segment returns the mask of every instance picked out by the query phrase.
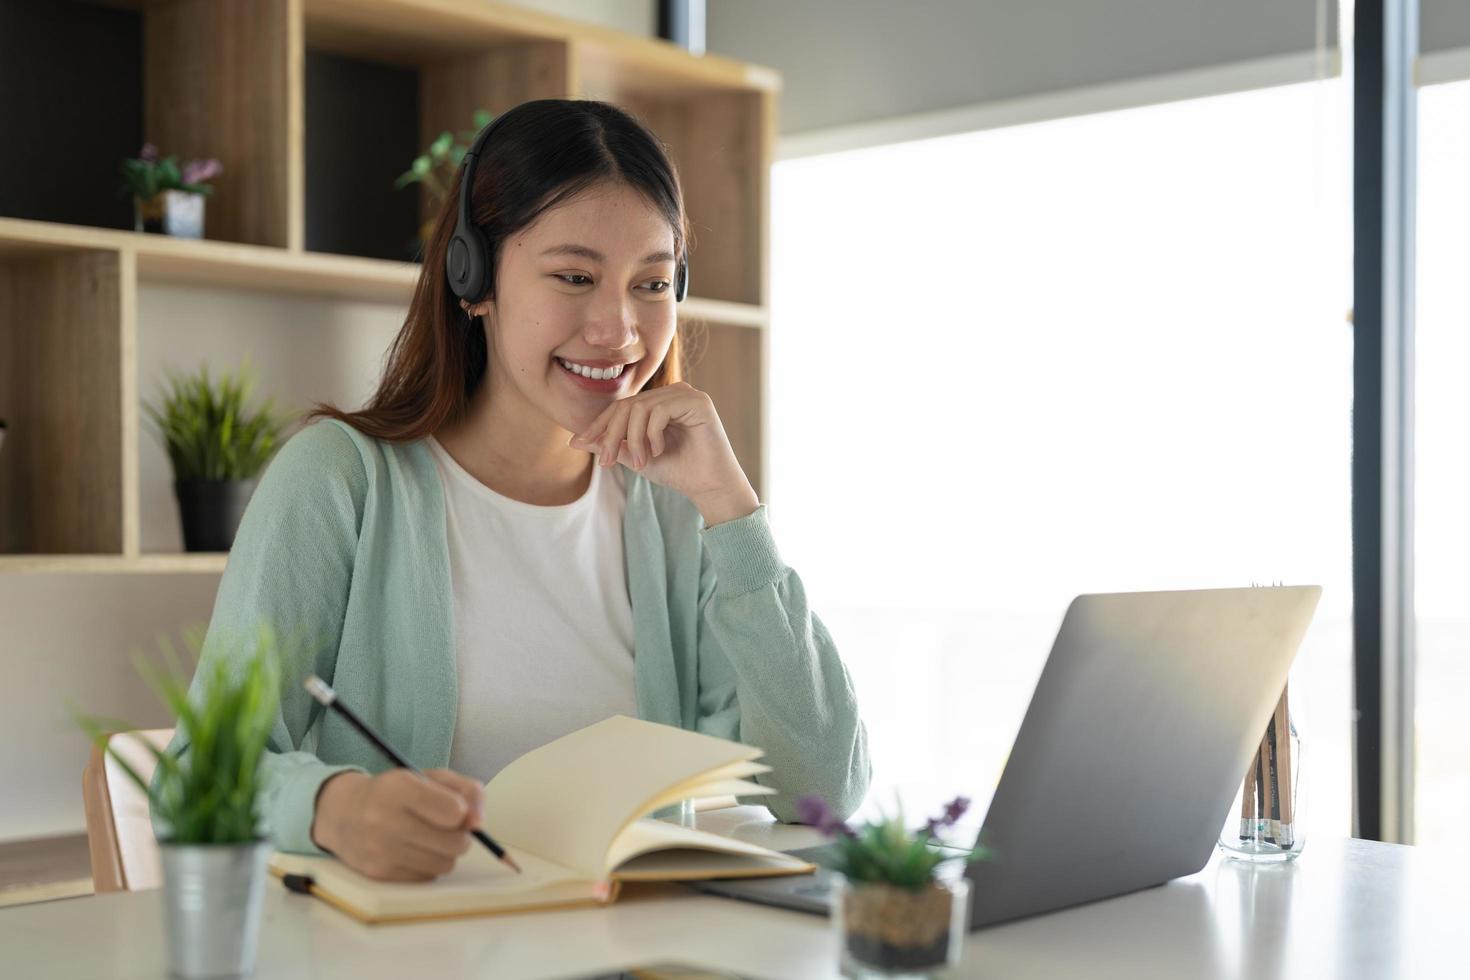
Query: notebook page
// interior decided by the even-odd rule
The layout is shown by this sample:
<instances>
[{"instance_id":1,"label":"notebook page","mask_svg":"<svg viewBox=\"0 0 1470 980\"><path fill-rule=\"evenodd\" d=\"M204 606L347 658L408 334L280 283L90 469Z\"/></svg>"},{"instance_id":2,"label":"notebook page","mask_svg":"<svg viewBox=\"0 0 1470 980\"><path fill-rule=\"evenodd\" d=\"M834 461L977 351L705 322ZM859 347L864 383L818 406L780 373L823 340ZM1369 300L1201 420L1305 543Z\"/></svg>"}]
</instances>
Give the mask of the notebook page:
<instances>
[{"instance_id":1,"label":"notebook page","mask_svg":"<svg viewBox=\"0 0 1470 980\"><path fill-rule=\"evenodd\" d=\"M718 770L722 779L728 766L758 758L762 750L735 742L624 716L614 716L533 750L508 765L485 787L484 810L487 830L505 846L517 846L552 859L594 880L601 879L609 847L625 826L649 810L653 801L669 788L687 782L701 783L705 774Z\"/></svg>"},{"instance_id":2,"label":"notebook page","mask_svg":"<svg viewBox=\"0 0 1470 980\"><path fill-rule=\"evenodd\" d=\"M776 794L778 791L774 788L743 780L721 780L712 782L701 782L692 785L688 784L675 790L664 793L655 799L651 811L689 799L720 797L744 797Z\"/></svg>"},{"instance_id":3,"label":"notebook page","mask_svg":"<svg viewBox=\"0 0 1470 980\"><path fill-rule=\"evenodd\" d=\"M655 868L667 868L673 877L711 877L751 867L766 867L797 872L811 869L811 865L799 859L750 843L661 821L642 819L634 822L622 832L609 850L606 872L610 873L641 855L650 854L649 858L636 862L636 868L627 868L629 878L643 878L656 873ZM664 859L651 854L665 849L678 849Z\"/></svg>"},{"instance_id":4,"label":"notebook page","mask_svg":"<svg viewBox=\"0 0 1470 980\"><path fill-rule=\"evenodd\" d=\"M589 881L585 876L524 850L508 850L523 870L521 874L515 873L478 844L457 860L453 870L429 882L398 882L377 880L358 873L335 858L279 853L272 857L271 866L284 873L310 874L321 888L370 916L429 915L515 904L519 900L562 884Z\"/></svg>"}]
</instances>

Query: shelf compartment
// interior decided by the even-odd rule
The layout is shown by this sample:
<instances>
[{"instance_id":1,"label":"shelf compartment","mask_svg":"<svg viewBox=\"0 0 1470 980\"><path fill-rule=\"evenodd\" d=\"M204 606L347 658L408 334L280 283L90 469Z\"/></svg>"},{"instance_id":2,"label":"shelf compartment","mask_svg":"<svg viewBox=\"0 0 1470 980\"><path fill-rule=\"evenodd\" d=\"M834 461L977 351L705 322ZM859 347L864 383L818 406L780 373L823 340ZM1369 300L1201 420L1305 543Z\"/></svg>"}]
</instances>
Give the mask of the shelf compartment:
<instances>
[{"instance_id":1,"label":"shelf compartment","mask_svg":"<svg viewBox=\"0 0 1470 980\"><path fill-rule=\"evenodd\" d=\"M133 256L118 251L50 247L0 249L0 414L10 426L0 456L0 554L122 553L135 527L127 519L125 465L133 440L124 408L128 391L125 358L132 356L126 337L133 313Z\"/></svg>"},{"instance_id":2,"label":"shelf compartment","mask_svg":"<svg viewBox=\"0 0 1470 980\"><path fill-rule=\"evenodd\" d=\"M438 204L423 185L398 190L392 185L424 148L446 130L458 134L472 130L474 111L482 107L495 115L530 99L566 97L570 90L569 45L560 41L536 41L501 45L410 65L372 60L309 46L306 60L305 243L309 250L396 260L417 260L421 227L437 215Z\"/></svg>"},{"instance_id":3,"label":"shelf compartment","mask_svg":"<svg viewBox=\"0 0 1470 980\"><path fill-rule=\"evenodd\" d=\"M145 135L164 152L184 159L216 157L224 167L206 206L206 236L213 240L301 248L301 155L296 149L301 133L301 23L298 0L177 0L143 5Z\"/></svg>"},{"instance_id":4,"label":"shelf compartment","mask_svg":"<svg viewBox=\"0 0 1470 980\"><path fill-rule=\"evenodd\" d=\"M1 210L10 215L120 229L132 227L132 202L116 197L121 160L135 156L145 140L182 159L217 157L225 167L206 206L206 235L212 239L281 246L300 245L299 158L289 143L300 130L298 60L301 26L297 0L115 0L87 3L70 1L14 4L14 39L0 39L0 81L27 94L0 111L6 131L27 134L0 147ZM86 150L41 163L37 154L74 142L78 129L87 132Z\"/></svg>"},{"instance_id":5,"label":"shelf compartment","mask_svg":"<svg viewBox=\"0 0 1470 980\"><path fill-rule=\"evenodd\" d=\"M3 0L0 13L0 133L0 213L37 220L60 221L114 228L131 228L133 221L132 203L118 195L120 160L137 155L143 139L143 27L139 12L68 0L54 0L44 3Z\"/></svg>"}]
</instances>

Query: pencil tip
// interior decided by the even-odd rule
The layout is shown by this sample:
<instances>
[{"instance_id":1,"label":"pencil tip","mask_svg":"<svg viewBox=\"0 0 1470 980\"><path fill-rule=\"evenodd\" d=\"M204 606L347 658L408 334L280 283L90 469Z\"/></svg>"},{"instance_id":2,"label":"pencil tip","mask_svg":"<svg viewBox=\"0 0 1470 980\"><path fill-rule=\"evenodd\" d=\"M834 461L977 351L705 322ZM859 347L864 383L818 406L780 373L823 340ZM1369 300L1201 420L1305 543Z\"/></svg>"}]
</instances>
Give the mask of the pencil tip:
<instances>
[{"instance_id":1,"label":"pencil tip","mask_svg":"<svg viewBox=\"0 0 1470 980\"><path fill-rule=\"evenodd\" d=\"M502 858L504 862L518 873L522 873L521 869L519 866L509 854L505 854Z\"/></svg>"}]
</instances>

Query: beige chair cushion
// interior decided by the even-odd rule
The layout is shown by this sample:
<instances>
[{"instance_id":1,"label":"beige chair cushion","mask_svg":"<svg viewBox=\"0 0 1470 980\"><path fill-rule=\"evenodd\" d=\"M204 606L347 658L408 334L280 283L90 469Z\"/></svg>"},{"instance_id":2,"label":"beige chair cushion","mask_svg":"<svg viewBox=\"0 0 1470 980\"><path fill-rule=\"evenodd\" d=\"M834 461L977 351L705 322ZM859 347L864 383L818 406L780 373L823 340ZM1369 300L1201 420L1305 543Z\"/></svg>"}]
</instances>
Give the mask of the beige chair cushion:
<instances>
[{"instance_id":1,"label":"beige chair cushion","mask_svg":"<svg viewBox=\"0 0 1470 980\"><path fill-rule=\"evenodd\" d=\"M110 752L103 754L95 751L84 780L84 792L95 888L99 893L118 890L141 890L159 887L162 882L160 857L151 822L147 796L128 775ZM163 750L172 737L173 729L154 729L112 735L108 746L123 757L145 781L152 778L156 760L140 738Z\"/></svg>"}]
</instances>

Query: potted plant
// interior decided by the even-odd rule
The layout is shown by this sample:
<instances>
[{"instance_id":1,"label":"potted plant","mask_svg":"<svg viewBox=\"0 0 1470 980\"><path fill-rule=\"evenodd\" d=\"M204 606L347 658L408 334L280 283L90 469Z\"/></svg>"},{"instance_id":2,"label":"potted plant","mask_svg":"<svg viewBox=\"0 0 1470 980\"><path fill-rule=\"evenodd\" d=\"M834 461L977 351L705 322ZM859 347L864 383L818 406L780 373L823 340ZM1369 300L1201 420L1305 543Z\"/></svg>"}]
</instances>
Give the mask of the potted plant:
<instances>
[{"instance_id":1,"label":"potted plant","mask_svg":"<svg viewBox=\"0 0 1470 980\"><path fill-rule=\"evenodd\" d=\"M122 163L123 193L134 198L135 231L162 233L177 237L201 239L204 231L204 199L214 188L205 182L218 176L223 170L218 159L190 160L181 166L175 156L160 158L158 149L150 142L141 147L139 157L126 159Z\"/></svg>"},{"instance_id":2,"label":"potted plant","mask_svg":"<svg viewBox=\"0 0 1470 980\"><path fill-rule=\"evenodd\" d=\"M205 364L195 376L182 376L168 370L168 385L156 403L144 406L171 460L186 551L228 551L259 474L274 453L286 423L286 417L276 414L269 399L256 412L246 408L253 384L248 367L242 367L237 375L224 374L217 385L212 382Z\"/></svg>"},{"instance_id":3,"label":"potted plant","mask_svg":"<svg viewBox=\"0 0 1470 980\"><path fill-rule=\"evenodd\" d=\"M961 874L940 874L941 868L988 858L987 849L977 846L965 853L939 849L940 832L953 826L968 808L969 799L957 796L940 814L912 833L905 826L901 805L894 816L884 814L876 821L853 827L838 819L820 797L810 796L798 800L798 818L834 839L838 850L834 864L833 921L840 940L842 973L847 976L936 976L960 964L968 922L968 880Z\"/></svg>"},{"instance_id":4,"label":"potted plant","mask_svg":"<svg viewBox=\"0 0 1470 980\"><path fill-rule=\"evenodd\" d=\"M172 975L189 978L247 975L254 969L270 846L260 824L259 801L263 791L258 769L278 708L281 657L271 632L263 627L248 658L213 658L190 698L189 677L165 642L168 670L160 670L139 657L135 661L139 670L176 717L177 729L188 739L188 748L178 758L145 742L158 764L151 784L109 745L110 732L131 730L134 726L72 713L96 745L108 752L149 798L160 849L164 881L163 890ZM189 646L198 652L197 638Z\"/></svg>"},{"instance_id":5,"label":"potted plant","mask_svg":"<svg viewBox=\"0 0 1470 980\"><path fill-rule=\"evenodd\" d=\"M395 180L394 189L401 189L414 183L422 183L429 203L428 211L432 216L441 208L446 198L458 194L458 188L455 183L456 172L478 133L494 119L493 115L485 109L477 109L473 114L473 131L461 132L456 142L455 134L444 130L412 163L409 169ZM420 224L418 239L409 246L415 256L421 253L432 229L433 217Z\"/></svg>"}]
</instances>

